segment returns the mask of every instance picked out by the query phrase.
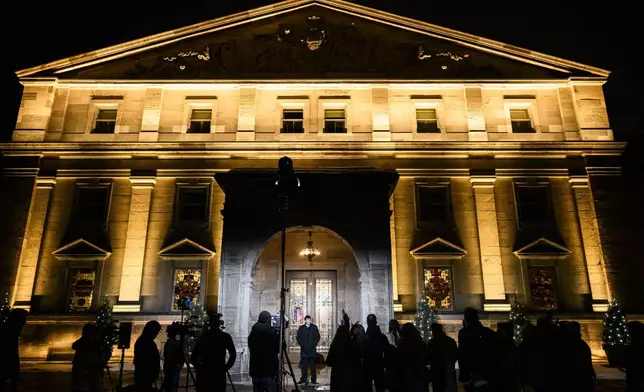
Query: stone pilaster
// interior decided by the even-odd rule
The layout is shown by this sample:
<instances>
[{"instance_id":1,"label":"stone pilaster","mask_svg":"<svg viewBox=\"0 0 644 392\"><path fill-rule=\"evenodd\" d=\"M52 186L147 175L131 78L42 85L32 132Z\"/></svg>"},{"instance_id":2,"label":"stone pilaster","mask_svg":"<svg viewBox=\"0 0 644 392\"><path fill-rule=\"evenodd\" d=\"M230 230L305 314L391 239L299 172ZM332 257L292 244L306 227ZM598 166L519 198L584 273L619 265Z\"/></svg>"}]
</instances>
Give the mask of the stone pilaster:
<instances>
[{"instance_id":1,"label":"stone pilaster","mask_svg":"<svg viewBox=\"0 0 644 392\"><path fill-rule=\"evenodd\" d=\"M147 88L145 93L140 135L139 136L139 141L151 141L153 142L158 141L158 134L164 90L160 87L155 87L151 88Z\"/></svg>"},{"instance_id":2,"label":"stone pilaster","mask_svg":"<svg viewBox=\"0 0 644 392\"><path fill-rule=\"evenodd\" d=\"M45 140L45 133L52 114L52 109L56 90L55 81L51 80L34 83L28 83L24 84L23 94L14 132L12 136L12 141L17 141L36 142Z\"/></svg>"},{"instance_id":3,"label":"stone pilaster","mask_svg":"<svg viewBox=\"0 0 644 392\"><path fill-rule=\"evenodd\" d=\"M371 89L372 95L372 118L373 128L372 135L373 141L391 141L389 109L389 102L388 87L374 87Z\"/></svg>"},{"instance_id":4,"label":"stone pilaster","mask_svg":"<svg viewBox=\"0 0 644 392\"><path fill-rule=\"evenodd\" d=\"M114 308L114 312L140 312L140 297L146 244L148 229L148 222L153 188L156 182L156 177L131 177L130 181L132 185L132 191L131 202L128 220L127 232L118 301Z\"/></svg>"},{"instance_id":5,"label":"stone pilaster","mask_svg":"<svg viewBox=\"0 0 644 392\"><path fill-rule=\"evenodd\" d=\"M465 95L467 116L469 137L469 141L487 141L486 125L483 108L483 102L481 88L479 87L465 87Z\"/></svg>"},{"instance_id":6,"label":"stone pilaster","mask_svg":"<svg viewBox=\"0 0 644 392\"><path fill-rule=\"evenodd\" d=\"M588 177L575 177L569 179L574 192L574 196L576 204L586 265L589 281L591 291L593 311L600 312L606 311L608 307L608 303L611 298L611 294L607 278L604 259L592 194Z\"/></svg>"},{"instance_id":7,"label":"stone pilaster","mask_svg":"<svg viewBox=\"0 0 644 392\"><path fill-rule=\"evenodd\" d=\"M484 311L510 311L510 306L506 299L499 235L494 189L495 177L472 177L470 181L474 192L480 249L481 263L484 292Z\"/></svg>"},{"instance_id":8,"label":"stone pilaster","mask_svg":"<svg viewBox=\"0 0 644 392\"><path fill-rule=\"evenodd\" d=\"M255 141L256 104L256 88L240 88L240 95L238 115L238 127L236 137L237 141Z\"/></svg>"},{"instance_id":9,"label":"stone pilaster","mask_svg":"<svg viewBox=\"0 0 644 392\"><path fill-rule=\"evenodd\" d=\"M29 310L31 306L31 300L39 259L42 239L52 190L54 188L56 181L54 177L40 177L36 179L36 185L31 202L28 218L27 227L20 257L12 303L14 307L20 307Z\"/></svg>"}]
</instances>

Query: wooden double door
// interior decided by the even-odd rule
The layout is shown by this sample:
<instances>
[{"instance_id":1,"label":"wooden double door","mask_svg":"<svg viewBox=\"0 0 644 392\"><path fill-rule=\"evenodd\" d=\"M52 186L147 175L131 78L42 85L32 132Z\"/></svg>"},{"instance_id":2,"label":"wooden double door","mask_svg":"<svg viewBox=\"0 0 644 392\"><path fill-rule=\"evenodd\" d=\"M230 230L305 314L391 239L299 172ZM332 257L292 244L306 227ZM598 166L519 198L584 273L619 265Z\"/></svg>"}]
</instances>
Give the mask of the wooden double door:
<instances>
[{"instance_id":1,"label":"wooden double door","mask_svg":"<svg viewBox=\"0 0 644 392\"><path fill-rule=\"evenodd\" d=\"M297 329L303 324L305 316L310 315L314 324L318 327L320 334L320 341L317 348L319 352L327 352L330 346L335 331L337 315L336 306L337 276L336 271L286 271L286 285L289 290L287 297L287 316L291 322L288 333L288 341L289 349L295 351L299 349L296 340Z\"/></svg>"}]
</instances>

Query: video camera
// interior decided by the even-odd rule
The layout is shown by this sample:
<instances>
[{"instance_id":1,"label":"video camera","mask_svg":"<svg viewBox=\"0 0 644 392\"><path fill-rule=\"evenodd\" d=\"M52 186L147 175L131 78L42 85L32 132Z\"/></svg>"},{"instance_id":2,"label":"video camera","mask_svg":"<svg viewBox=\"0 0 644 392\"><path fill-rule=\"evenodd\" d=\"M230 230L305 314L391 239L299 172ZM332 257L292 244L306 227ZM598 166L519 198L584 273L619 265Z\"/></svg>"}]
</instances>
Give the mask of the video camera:
<instances>
[{"instance_id":1,"label":"video camera","mask_svg":"<svg viewBox=\"0 0 644 392\"><path fill-rule=\"evenodd\" d=\"M271 325L274 329L279 330L281 325L281 319L279 314L275 314L277 315L271 315ZM284 316L284 320L285 318L284 329L288 329L290 324L289 321L288 317Z\"/></svg>"}]
</instances>

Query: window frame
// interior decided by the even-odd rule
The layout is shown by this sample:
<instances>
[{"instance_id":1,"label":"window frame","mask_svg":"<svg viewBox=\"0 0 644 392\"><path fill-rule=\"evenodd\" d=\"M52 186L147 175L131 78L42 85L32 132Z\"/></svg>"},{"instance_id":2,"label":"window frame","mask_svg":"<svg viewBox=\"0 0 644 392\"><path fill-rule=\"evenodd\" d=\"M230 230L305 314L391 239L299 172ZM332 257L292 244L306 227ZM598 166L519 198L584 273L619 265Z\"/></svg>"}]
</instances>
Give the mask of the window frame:
<instances>
[{"instance_id":1,"label":"window frame","mask_svg":"<svg viewBox=\"0 0 644 392\"><path fill-rule=\"evenodd\" d=\"M216 132L225 132L225 126L217 127L217 117L218 101L216 96L185 96L182 112L182 121L180 131L181 134L198 135L205 135L212 134ZM198 133L190 133L189 130L191 122L192 111L195 110L211 110L210 132Z\"/></svg>"},{"instance_id":2,"label":"window frame","mask_svg":"<svg viewBox=\"0 0 644 392\"><path fill-rule=\"evenodd\" d=\"M416 226L418 229L426 227L434 227L442 225L451 225L453 221L453 216L451 194L451 184L446 181L434 181L432 182L418 181L414 184L415 188L414 193ZM441 222L429 220L421 220L421 205L422 205L420 196L421 188L441 188L445 189L445 193L446 205L445 204L446 211L445 220Z\"/></svg>"},{"instance_id":3,"label":"window frame","mask_svg":"<svg viewBox=\"0 0 644 392\"><path fill-rule=\"evenodd\" d=\"M112 194L113 190L112 183L96 182L77 182L74 195L74 200L72 206L72 223L86 225L91 224L91 222L83 219L79 209L80 192L84 189L106 189L106 197L104 209L105 209L105 214L103 220L100 225L96 221L97 226L103 230L107 230L109 224L111 208Z\"/></svg>"},{"instance_id":4,"label":"window frame","mask_svg":"<svg viewBox=\"0 0 644 392\"><path fill-rule=\"evenodd\" d=\"M205 302L206 292L205 294L207 275L207 262L199 260L173 260L169 263L170 275L170 290L169 307L168 311L173 314L177 313L181 313L181 309L173 310L174 304L175 275L177 270L198 269L201 271L200 292L200 296L199 305L205 309Z\"/></svg>"},{"instance_id":5,"label":"window frame","mask_svg":"<svg viewBox=\"0 0 644 392\"><path fill-rule=\"evenodd\" d=\"M446 133L445 113L442 96L435 96L413 96L409 98L411 103L410 110L411 124L412 132L415 138L440 139L442 134ZM430 133L424 132L418 132L418 128L417 109L434 109L436 112L437 122L436 120L437 126L440 132L434 132Z\"/></svg>"},{"instance_id":6,"label":"window frame","mask_svg":"<svg viewBox=\"0 0 644 392\"><path fill-rule=\"evenodd\" d=\"M351 96L345 95L340 95L336 96L332 95L323 95L318 97L317 112L317 125L314 130L320 135L330 138L336 137L341 138L345 135L353 133ZM344 110L344 126L345 132L326 132L326 110Z\"/></svg>"},{"instance_id":7,"label":"window frame","mask_svg":"<svg viewBox=\"0 0 644 392\"><path fill-rule=\"evenodd\" d=\"M417 134L438 134L442 133L441 129L439 125L438 114L438 110L435 108L428 108L417 107L415 108L416 130ZM436 125L437 132L421 132L420 130L419 123L420 125L422 120L427 123L431 123ZM427 120L418 118L418 112L424 110L433 111L435 116L435 120Z\"/></svg>"},{"instance_id":8,"label":"window frame","mask_svg":"<svg viewBox=\"0 0 644 392\"><path fill-rule=\"evenodd\" d=\"M563 308L560 293L561 291L559 283L559 270L556 262L544 260L540 262L535 260L527 260L526 265L526 296L528 309L536 311L556 311ZM534 303L534 298L532 293L531 270L536 268L541 269L548 269L552 271L553 275L553 281L552 283L554 294L555 305L554 309L541 309L536 307Z\"/></svg>"},{"instance_id":9,"label":"window frame","mask_svg":"<svg viewBox=\"0 0 644 392\"><path fill-rule=\"evenodd\" d=\"M213 116L212 109L208 108L201 108L191 107L190 116L186 133L191 134L207 134L212 132L212 118ZM191 132L192 127L194 122L201 123L208 123L207 130L208 128L208 132ZM193 118L195 113L196 112L210 112L210 117L207 122L205 119L197 119Z\"/></svg>"},{"instance_id":10,"label":"window frame","mask_svg":"<svg viewBox=\"0 0 644 392\"><path fill-rule=\"evenodd\" d=\"M504 98L505 130L508 134L525 135L532 135L541 133L541 123L538 115L537 98ZM513 132L510 110L514 110L516 109L527 110L533 132L527 133L524 132L518 133Z\"/></svg>"},{"instance_id":11,"label":"window frame","mask_svg":"<svg viewBox=\"0 0 644 392\"><path fill-rule=\"evenodd\" d=\"M293 135L302 134L306 133L305 120L304 108L283 108L281 112L280 130L279 133L282 134ZM284 125L286 121L294 123L300 123L302 128L302 132L284 132ZM301 122L299 119L287 119L285 115L286 112L294 112L296 111L301 112L302 116Z\"/></svg>"},{"instance_id":12,"label":"window frame","mask_svg":"<svg viewBox=\"0 0 644 392\"><path fill-rule=\"evenodd\" d=\"M556 218L554 214L551 189L549 181L542 181L535 180L531 181L515 181L513 186L515 209L518 229L521 229L526 227L541 226L555 223ZM530 221L525 219L522 215L521 211L522 209L521 204L520 189L522 188L545 188L547 197L546 214L543 219Z\"/></svg>"},{"instance_id":13,"label":"window frame","mask_svg":"<svg viewBox=\"0 0 644 392\"><path fill-rule=\"evenodd\" d=\"M85 134L94 135L113 135L121 133L124 131L122 125L123 107L124 99L120 96L95 96L91 98L87 119L85 126ZM113 133L95 133L96 123L100 110L116 110L117 112L114 129Z\"/></svg>"},{"instance_id":14,"label":"window frame","mask_svg":"<svg viewBox=\"0 0 644 392\"><path fill-rule=\"evenodd\" d=\"M96 300L99 272L94 266L86 265L76 265L72 266L68 266L66 269L65 300L66 313L73 314L91 313L93 311ZM73 271L77 270L92 270L94 274L94 278L91 293L91 299L88 307L84 310L73 311L71 308L72 291L73 293L72 285Z\"/></svg>"},{"instance_id":15,"label":"window frame","mask_svg":"<svg viewBox=\"0 0 644 392\"><path fill-rule=\"evenodd\" d=\"M276 135L276 140L286 139L285 140L297 139L305 135L312 133L310 117L310 102L308 96L278 96L276 102L274 118L274 132ZM303 123L304 133L282 133L281 131L283 123L283 110L295 109L303 111Z\"/></svg>"},{"instance_id":16,"label":"window frame","mask_svg":"<svg viewBox=\"0 0 644 392\"><path fill-rule=\"evenodd\" d=\"M425 291L425 272L427 269L434 268L446 269L449 270L450 281L449 281L451 300L451 307L448 309L439 309L433 308L436 312L441 313L453 313L455 308L455 293L454 266L451 264L439 261L435 263L429 263L426 261L421 264L421 290L422 298L425 299L426 298Z\"/></svg>"},{"instance_id":17,"label":"window frame","mask_svg":"<svg viewBox=\"0 0 644 392\"><path fill-rule=\"evenodd\" d=\"M178 228L202 228L208 230L210 227L211 222L212 196L212 183L194 183L178 182L175 186L175 192L173 214L173 227ZM193 221L182 221L180 215L181 189L195 189L197 188L202 189L202 188L206 190L206 195L205 216L203 222Z\"/></svg>"},{"instance_id":18,"label":"window frame","mask_svg":"<svg viewBox=\"0 0 644 392\"><path fill-rule=\"evenodd\" d=\"M347 112L346 107L334 108L325 107L324 112L322 132L326 134L345 134L348 132L347 125ZM336 131L337 127L333 127L334 131L327 131L327 121L334 124L341 123L344 125L341 129L343 130L339 132ZM343 118L327 118L327 111L343 111Z\"/></svg>"}]
</instances>

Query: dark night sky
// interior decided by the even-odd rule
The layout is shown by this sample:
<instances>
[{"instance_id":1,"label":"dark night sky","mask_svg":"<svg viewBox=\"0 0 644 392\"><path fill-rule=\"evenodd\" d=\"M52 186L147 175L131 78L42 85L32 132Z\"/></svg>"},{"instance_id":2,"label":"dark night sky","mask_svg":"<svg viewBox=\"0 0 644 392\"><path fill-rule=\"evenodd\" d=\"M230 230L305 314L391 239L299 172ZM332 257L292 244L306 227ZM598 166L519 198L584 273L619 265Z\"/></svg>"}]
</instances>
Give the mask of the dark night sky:
<instances>
[{"instance_id":1,"label":"dark night sky","mask_svg":"<svg viewBox=\"0 0 644 392\"><path fill-rule=\"evenodd\" d=\"M607 69L613 72L605 88L612 125L618 140L630 140L641 131L641 116L644 100L636 92L640 81L635 79L635 70L642 46L637 40L643 32L637 20L637 12L623 0L599 3L603 8L596 7L592 2L547 0L526 2L516 1L467 1L360 0L356 3L497 40L507 43ZM97 3L76 1L51 1L37 7L31 1L20 1L6 14L13 22L20 21L21 28L10 28L5 33L4 55L1 64L3 91L12 91L17 103L19 91L13 71L76 54L194 23L269 4L269 0L224 1L220 0L178 0L165 5L161 2L115 0ZM1 126L9 131L15 123L16 110L9 112L3 109Z\"/></svg>"}]
</instances>

